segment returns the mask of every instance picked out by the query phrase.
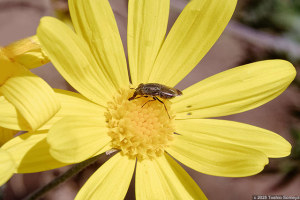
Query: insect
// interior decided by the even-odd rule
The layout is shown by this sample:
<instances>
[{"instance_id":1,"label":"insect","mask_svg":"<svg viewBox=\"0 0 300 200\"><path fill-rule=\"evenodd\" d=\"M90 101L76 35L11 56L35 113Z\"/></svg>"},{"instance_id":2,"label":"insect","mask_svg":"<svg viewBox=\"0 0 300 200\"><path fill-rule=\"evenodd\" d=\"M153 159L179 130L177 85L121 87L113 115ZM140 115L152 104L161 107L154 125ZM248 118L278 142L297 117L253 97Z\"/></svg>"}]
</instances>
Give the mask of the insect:
<instances>
[{"instance_id":1,"label":"insect","mask_svg":"<svg viewBox=\"0 0 300 200\"><path fill-rule=\"evenodd\" d=\"M130 101L138 98L151 96L153 99L146 102L142 107L144 107L147 103L152 101L156 101L156 100L163 104L165 109L167 113L169 118L170 118L169 114L165 105L163 101L158 98L167 99L171 99L177 96L181 96L182 94L183 93L179 90L175 88L169 87L161 84L155 83L148 83L144 84L142 83L140 84L139 84L134 93L133 96L128 99ZM136 97L138 96L136 95L142 95L140 96Z\"/></svg>"}]
</instances>

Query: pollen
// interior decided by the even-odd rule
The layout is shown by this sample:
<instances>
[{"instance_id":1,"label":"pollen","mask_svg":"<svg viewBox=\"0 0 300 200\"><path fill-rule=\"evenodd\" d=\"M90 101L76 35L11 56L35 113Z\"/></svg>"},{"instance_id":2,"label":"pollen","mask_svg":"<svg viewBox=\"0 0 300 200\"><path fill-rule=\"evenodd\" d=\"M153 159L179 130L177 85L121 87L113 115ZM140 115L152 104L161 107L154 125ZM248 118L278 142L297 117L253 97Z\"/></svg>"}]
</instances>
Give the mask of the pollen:
<instances>
[{"instance_id":1,"label":"pollen","mask_svg":"<svg viewBox=\"0 0 300 200\"><path fill-rule=\"evenodd\" d=\"M174 118L172 114L170 101L161 99L167 107L168 114L162 103L155 101L154 102L152 97L143 97L135 99L131 101L127 100L134 94L134 89L123 89L118 92L118 94L114 96L112 101L108 102L106 115L106 120L109 130L108 134L112 139L112 147L121 151L121 153L131 158L137 158L138 160L147 159L151 159L163 155L165 148L169 145L173 138L174 130L173 122ZM169 112L170 118L168 116Z\"/></svg>"}]
</instances>

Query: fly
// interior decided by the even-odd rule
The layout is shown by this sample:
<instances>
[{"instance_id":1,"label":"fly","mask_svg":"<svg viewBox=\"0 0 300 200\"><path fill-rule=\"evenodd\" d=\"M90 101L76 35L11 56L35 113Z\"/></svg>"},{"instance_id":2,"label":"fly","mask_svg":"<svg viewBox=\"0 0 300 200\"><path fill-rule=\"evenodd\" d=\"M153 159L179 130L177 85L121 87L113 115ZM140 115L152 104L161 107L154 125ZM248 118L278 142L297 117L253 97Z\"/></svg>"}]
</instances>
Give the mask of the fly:
<instances>
[{"instance_id":1,"label":"fly","mask_svg":"<svg viewBox=\"0 0 300 200\"><path fill-rule=\"evenodd\" d=\"M152 101L156 101L156 100L163 104L168 116L170 120L170 117L166 107L163 101L158 98L167 99L171 99L177 96L181 96L182 94L183 93L179 90L175 88L169 87L161 84L155 83L148 83L144 84L142 83L140 84L139 84L134 93L133 96L128 99L130 101L138 98L151 96L153 99L146 102L142 107L144 107L147 103ZM141 95L139 96L137 98L137 95Z\"/></svg>"}]
</instances>

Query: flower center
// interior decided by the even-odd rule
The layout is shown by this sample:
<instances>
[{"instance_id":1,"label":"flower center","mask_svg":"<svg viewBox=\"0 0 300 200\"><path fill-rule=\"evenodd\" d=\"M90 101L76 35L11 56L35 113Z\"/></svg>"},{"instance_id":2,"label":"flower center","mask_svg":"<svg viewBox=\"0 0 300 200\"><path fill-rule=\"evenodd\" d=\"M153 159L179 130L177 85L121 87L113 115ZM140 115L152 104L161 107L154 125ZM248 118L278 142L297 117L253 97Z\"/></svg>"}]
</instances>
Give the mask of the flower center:
<instances>
[{"instance_id":1,"label":"flower center","mask_svg":"<svg viewBox=\"0 0 300 200\"><path fill-rule=\"evenodd\" d=\"M167 100L161 99L164 103L168 111L166 111L163 104L156 100L154 101L152 97L142 97L129 101L128 99L133 96L134 90L132 89L125 90L120 90L118 94L114 97L112 101L108 103L106 115L105 115L109 130L109 134L112 139L112 144L113 148L121 150L122 153L132 158L145 159L151 159L162 155L165 149L173 138L174 128L172 124L174 117L172 114L170 107L171 102ZM168 117L168 112L171 118Z\"/></svg>"}]
</instances>

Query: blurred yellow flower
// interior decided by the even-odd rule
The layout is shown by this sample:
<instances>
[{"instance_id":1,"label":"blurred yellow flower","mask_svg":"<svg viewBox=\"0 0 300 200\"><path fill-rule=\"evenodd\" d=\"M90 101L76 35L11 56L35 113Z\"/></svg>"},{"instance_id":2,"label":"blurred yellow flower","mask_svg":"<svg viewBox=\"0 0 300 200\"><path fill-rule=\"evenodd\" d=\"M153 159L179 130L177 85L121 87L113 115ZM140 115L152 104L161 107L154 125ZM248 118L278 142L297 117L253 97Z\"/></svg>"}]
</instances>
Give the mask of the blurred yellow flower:
<instances>
[{"instance_id":1,"label":"blurred yellow flower","mask_svg":"<svg viewBox=\"0 0 300 200\"><path fill-rule=\"evenodd\" d=\"M29 69L32 69L40 66L45 64L49 62L49 60L41 48L39 41L36 35L35 35L13 42L6 46L2 49L7 57L12 61L14 62L22 65Z\"/></svg>"},{"instance_id":2,"label":"blurred yellow flower","mask_svg":"<svg viewBox=\"0 0 300 200\"><path fill-rule=\"evenodd\" d=\"M48 58L44 54L41 49L37 36L32 36L12 43L4 47L0 47L0 148L0 173L0 185L4 184L17 170L18 162L8 149L3 148L8 141L12 139L17 132L21 130L35 130L39 128L55 115L60 108L60 104L51 87L39 77L30 72L29 69L37 67L49 62ZM20 157L22 153L17 155Z\"/></svg>"},{"instance_id":3,"label":"blurred yellow flower","mask_svg":"<svg viewBox=\"0 0 300 200\"><path fill-rule=\"evenodd\" d=\"M76 163L112 149L120 151L95 172L81 189L76 199L124 199L135 169L135 190L137 199L207 199L202 191L187 173L172 157L186 165L200 172L217 176L234 177L249 176L260 172L268 162L268 157L281 157L289 155L291 146L286 140L271 131L241 123L207 118L229 115L253 109L273 99L282 93L295 77L295 70L289 62L281 60L272 60L259 62L234 68L206 79L184 90L183 95L170 101L162 99L166 106L171 118L167 115L163 105L155 100L142 107L150 99L144 98L128 101L133 94L128 75L126 60L114 15L107 0L69 0L69 7L76 34L59 20L49 17L43 18L37 32L38 37L45 51L59 72L80 94L60 90L55 91L63 107L54 118L40 129L50 128L46 143L46 134L30 135L24 141L19 137L6 144L3 149L25 147L30 143L37 153L40 143L45 157L38 153L43 160L42 165L47 164L49 168L58 166L49 155L64 163ZM169 13L169 0L129 0L127 40L130 76L134 88L140 83L159 83L173 87L188 74L203 57L219 37L230 19L236 5L236 0L213 1L207 0L192 0L184 9L165 39ZM41 158L31 158L35 161L27 163L27 172L35 170L34 162ZM32 138L40 136L37 142ZM11 151L16 156L18 151Z\"/></svg>"},{"instance_id":4,"label":"blurred yellow flower","mask_svg":"<svg viewBox=\"0 0 300 200\"><path fill-rule=\"evenodd\" d=\"M45 123L49 119L54 116L59 109L60 105L54 94L52 88L44 81L39 77L30 72L29 69L45 64L48 60L41 50L40 45L36 36L33 36L13 43L5 47L0 47L0 102L7 100L16 108L19 115L19 128L14 130L35 130ZM5 116L7 108L0 105L3 117L0 118L0 126L15 129L10 126L10 118Z\"/></svg>"},{"instance_id":5,"label":"blurred yellow flower","mask_svg":"<svg viewBox=\"0 0 300 200\"><path fill-rule=\"evenodd\" d=\"M0 127L0 173L0 186L6 182L13 174L16 170L16 166L9 152L5 151L6 150L1 149L1 146L8 141L13 138L17 131L12 130Z\"/></svg>"}]
</instances>

